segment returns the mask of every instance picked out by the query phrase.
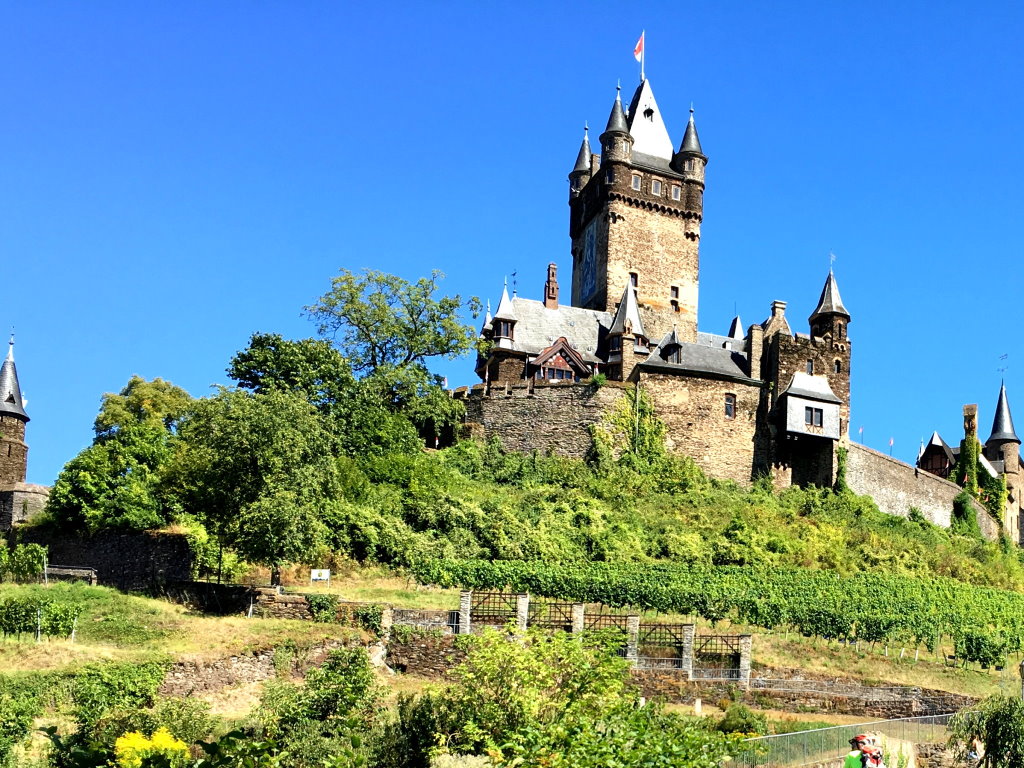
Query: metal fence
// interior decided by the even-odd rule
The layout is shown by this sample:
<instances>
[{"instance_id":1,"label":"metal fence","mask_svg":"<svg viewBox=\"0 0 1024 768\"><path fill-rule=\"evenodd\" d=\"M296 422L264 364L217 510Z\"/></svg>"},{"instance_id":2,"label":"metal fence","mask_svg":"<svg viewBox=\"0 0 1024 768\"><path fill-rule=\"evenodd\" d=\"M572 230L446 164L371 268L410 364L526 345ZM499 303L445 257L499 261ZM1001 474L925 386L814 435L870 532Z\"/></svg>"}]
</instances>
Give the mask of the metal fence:
<instances>
[{"instance_id":1,"label":"metal fence","mask_svg":"<svg viewBox=\"0 0 1024 768\"><path fill-rule=\"evenodd\" d=\"M841 765L843 756L850 751L849 740L859 733L880 734L887 765L893 766L900 765L899 752L901 748L909 750L913 744L945 742L948 723L952 713L924 717L906 718L849 725L748 739L745 743L749 749L735 757L729 768L795 768L833 761L836 766Z\"/></svg>"}]
</instances>

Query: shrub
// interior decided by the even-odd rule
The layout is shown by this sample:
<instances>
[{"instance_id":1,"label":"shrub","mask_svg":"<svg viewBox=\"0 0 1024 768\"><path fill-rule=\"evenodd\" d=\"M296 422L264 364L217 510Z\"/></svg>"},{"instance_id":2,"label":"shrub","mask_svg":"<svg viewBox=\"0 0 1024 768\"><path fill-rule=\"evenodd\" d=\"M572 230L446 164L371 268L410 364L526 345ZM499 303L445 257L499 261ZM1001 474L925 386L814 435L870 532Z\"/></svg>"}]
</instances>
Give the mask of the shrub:
<instances>
[{"instance_id":1,"label":"shrub","mask_svg":"<svg viewBox=\"0 0 1024 768\"><path fill-rule=\"evenodd\" d=\"M723 717L716 725L716 729L723 733L735 733L753 735L763 735L768 733L767 721L764 715L753 711L743 704L739 703L733 703L728 708Z\"/></svg>"},{"instance_id":2,"label":"shrub","mask_svg":"<svg viewBox=\"0 0 1024 768\"><path fill-rule=\"evenodd\" d=\"M337 621L337 615L339 599L336 595L326 594L308 594L306 598L313 621L323 623L329 623Z\"/></svg>"}]
</instances>

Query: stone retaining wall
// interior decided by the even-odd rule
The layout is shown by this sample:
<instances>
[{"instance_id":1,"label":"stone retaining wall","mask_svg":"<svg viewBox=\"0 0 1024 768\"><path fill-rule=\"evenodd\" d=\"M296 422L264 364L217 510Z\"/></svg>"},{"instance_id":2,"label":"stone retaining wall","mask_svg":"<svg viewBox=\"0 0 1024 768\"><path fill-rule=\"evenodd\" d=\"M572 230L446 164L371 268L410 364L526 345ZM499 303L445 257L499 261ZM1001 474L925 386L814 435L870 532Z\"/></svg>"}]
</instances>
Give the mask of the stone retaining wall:
<instances>
[{"instance_id":1,"label":"stone retaining wall","mask_svg":"<svg viewBox=\"0 0 1024 768\"><path fill-rule=\"evenodd\" d=\"M434 678L444 678L453 667L461 663L466 657L465 651L458 647L455 636L437 631L420 630L409 632L393 632L387 651L386 662L392 670Z\"/></svg>"},{"instance_id":2,"label":"stone retaining wall","mask_svg":"<svg viewBox=\"0 0 1024 768\"><path fill-rule=\"evenodd\" d=\"M346 640L339 639L326 641L303 651L294 652L275 661L275 649L268 649L211 660L178 661L171 666L158 692L159 695L185 697L243 683L261 682L276 677L280 671L286 675L297 675L323 663L330 651L346 645Z\"/></svg>"}]
</instances>

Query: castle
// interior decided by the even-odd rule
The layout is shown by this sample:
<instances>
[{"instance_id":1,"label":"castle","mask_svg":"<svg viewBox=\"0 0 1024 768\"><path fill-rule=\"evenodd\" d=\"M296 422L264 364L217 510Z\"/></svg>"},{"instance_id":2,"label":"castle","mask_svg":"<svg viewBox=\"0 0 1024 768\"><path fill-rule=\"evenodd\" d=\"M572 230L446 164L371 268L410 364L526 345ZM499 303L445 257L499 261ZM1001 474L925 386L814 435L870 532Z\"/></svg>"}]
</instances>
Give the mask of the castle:
<instances>
[{"instance_id":1,"label":"castle","mask_svg":"<svg viewBox=\"0 0 1024 768\"><path fill-rule=\"evenodd\" d=\"M43 508L49 491L48 487L26 483L28 447L25 441L26 424L30 419L26 412L14 359L14 340L12 336L6 358L0 367L0 531L8 530L15 524L23 521Z\"/></svg>"},{"instance_id":2,"label":"castle","mask_svg":"<svg viewBox=\"0 0 1024 768\"><path fill-rule=\"evenodd\" d=\"M883 510L906 517L914 508L939 525L949 525L952 500L961 490L942 475L904 464L849 440L851 343L847 330L852 318L843 302L835 275L830 269L805 332L793 332L782 301L772 301L768 318L745 329L737 316L724 336L698 330L699 256L707 158L701 146L692 109L678 150L671 140L649 80L643 79L626 107L618 91L597 151L592 150L587 129L568 179L572 268L570 304L561 301L556 264L549 264L541 301L510 295L506 285L493 316L489 309L480 335L488 342L475 367L483 383L454 392L466 402L468 431L482 437L498 436L508 448L582 457L590 445L588 427L604 418L628 385L643 388L666 426L669 449L690 456L710 476L748 484L757 476L769 476L778 488L789 484L831 486L836 478L841 445L845 450L847 481L853 490L873 496ZM1018 541L1019 495L1015 473L1005 519L996 522L978 506L979 521L987 535L995 536L1001 526ZM985 452L994 471L1016 465L1008 447L1020 442L999 435ZM610 384L595 387L594 375L602 374Z\"/></svg>"}]
</instances>

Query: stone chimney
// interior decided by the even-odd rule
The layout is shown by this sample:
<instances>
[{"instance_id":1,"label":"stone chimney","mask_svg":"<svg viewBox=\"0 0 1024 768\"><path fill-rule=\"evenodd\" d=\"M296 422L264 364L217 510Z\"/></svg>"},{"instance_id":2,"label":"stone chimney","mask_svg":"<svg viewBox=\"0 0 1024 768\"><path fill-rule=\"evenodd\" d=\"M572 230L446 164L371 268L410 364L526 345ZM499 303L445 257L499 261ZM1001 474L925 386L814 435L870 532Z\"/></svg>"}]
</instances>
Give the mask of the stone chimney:
<instances>
[{"instance_id":1,"label":"stone chimney","mask_svg":"<svg viewBox=\"0 0 1024 768\"><path fill-rule=\"evenodd\" d=\"M549 263L547 274L547 278L544 289L544 306L549 309L557 309L559 305L558 297L559 291L557 280L557 267L555 263Z\"/></svg>"},{"instance_id":2,"label":"stone chimney","mask_svg":"<svg viewBox=\"0 0 1024 768\"><path fill-rule=\"evenodd\" d=\"M771 303L771 315L762 325L764 329L764 338L768 339L777 333L783 332L789 335L793 335L785 316L785 311L787 304L785 301L776 300Z\"/></svg>"},{"instance_id":3,"label":"stone chimney","mask_svg":"<svg viewBox=\"0 0 1024 768\"><path fill-rule=\"evenodd\" d=\"M966 439L976 438L977 432L977 420L978 408L977 404L967 404L963 406L964 430Z\"/></svg>"}]
</instances>

